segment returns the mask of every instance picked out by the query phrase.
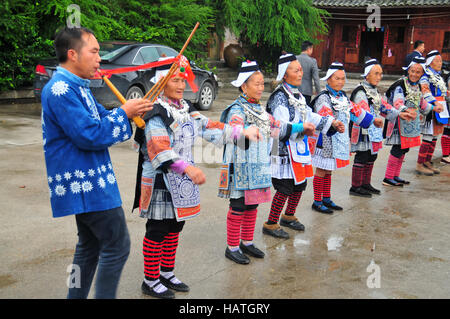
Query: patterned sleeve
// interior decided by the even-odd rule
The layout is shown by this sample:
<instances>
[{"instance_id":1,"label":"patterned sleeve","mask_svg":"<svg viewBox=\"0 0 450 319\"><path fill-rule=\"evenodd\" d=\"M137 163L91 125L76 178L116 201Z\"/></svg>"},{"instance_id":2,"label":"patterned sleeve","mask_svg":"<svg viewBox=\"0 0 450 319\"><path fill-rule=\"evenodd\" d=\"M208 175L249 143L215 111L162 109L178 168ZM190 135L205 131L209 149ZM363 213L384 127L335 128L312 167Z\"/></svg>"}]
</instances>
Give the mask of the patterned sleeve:
<instances>
[{"instance_id":1,"label":"patterned sleeve","mask_svg":"<svg viewBox=\"0 0 450 319\"><path fill-rule=\"evenodd\" d=\"M419 110L422 115L427 115L433 108L433 104L429 103L427 100L422 97L421 99L420 106Z\"/></svg>"},{"instance_id":2,"label":"patterned sleeve","mask_svg":"<svg viewBox=\"0 0 450 319\"><path fill-rule=\"evenodd\" d=\"M48 95L48 105L58 122L61 128L77 147L86 150L102 150L108 147L126 140L130 138L132 134L131 126L124 110L120 108L112 110L107 110L98 103L91 103L88 110L82 103L78 94L70 86L66 94ZM90 95L90 92L85 93Z\"/></svg>"},{"instance_id":3,"label":"patterned sleeve","mask_svg":"<svg viewBox=\"0 0 450 319\"><path fill-rule=\"evenodd\" d=\"M382 98L381 101L380 111L380 115L381 115L391 122L395 122L397 119L400 113L404 111L408 108L404 105L401 105L399 109L395 108Z\"/></svg>"},{"instance_id":4,"label":"patterned sleeve","mask_svg":"<svg viewBox=\"0 0 450 319\"><path fill-rule=\"evenodd\" d=\"M437 101L431 92L430 88L430 84L428 76L424 75L420 78L419 83L421 85L421 89L423 94L423 98L429 103L434 103Z\"/></svg>"},{"instance_id":5,"label":"patterned sleeve","mask_svg":"<svg viewBox=\"0 0 450 319\"><path fill-rule=\"evenodd\" d=\"M329 116L333 117L333 113L330 104L330 100L327 96L326 94L322 94L322 95L318 97L316 102L315 103L314 108L314 112L322 116Z\"/></svg>"},{"instance_id":6,"label":"patterned sleeve","mask_svg":"<svg viewBox=\"0 0 450 319\"><path fill-rule=\"evenodd\" d=\"M353 99L353 102L363 108L364 110L369 111L370 111L369 103L366 95L363 90L359 90L355 95Z\"/></svg>"},{"instance_id":7,"label":"patterned sleeve","mask_svg":"<svg viewBox=\"0 0 450 319\"><path fill-rule=\"evenodd\" d=\"M222 145L232 141L240 137L243 129L242 123L233 123L233 125L228 125L219 121L213 121L208 118L197 111L195 111L190 113L192 118L198 123L198 127L200 131L200 135L207 141L212 143L216 145Z\"/></svg>"},{"instance_id":8,"label":"patterned sleeve","mask_svg":"<svg viewBox=\"0 0 450 319\"><path fill-rule=\"evenodd\" d=\"M351 103L350 114L350 120L363 128L368 128L373 122L374 118L372 114L361 107L361 105L358 105L352 102L349 103Z\"/></svg>"},{"instance_id":9,"label":"patterned sleeve","mask_svg":"<svg viewBox=\"0 0 450 319\"><path fill-rule=\"evenodd\" d=\"M285 95L281 92L277 92L269 102L269 107L272 111L272 115L276 120L280 120L284 122L289 122L290 116L289 110L287 106L288 105L288 101Z\"/></svg>"},{"instance_id":10,"label":"patterned sleeve","mask_svg":"<svg viewBox=\"0 0 450 319\"><path fill-rule=\"evenodd\" d=\"M405 107L405 98L403 90L401 86L400 85L396 87L393 93L393 97L392 102L393 100L393 106L397 109L401 109L404 105Z\"/></svg>"},{"instance_id":11,"label":"patterned sleeve","mask_svg":"<svg viewBox=\"0 0 450 319\"><path fill-rule=\"evenodd\" d=\"M160 116L154 116L149 119L146 124L145 131L147 151L150 161L152 165L155 170L159 168L165 167L179 160L180 160L179 156L174 152L171 146L171 142L170 137L165 124Z\"/></svg>"},{"instance_id":12,"label":"patterned sleeve","mask_svg":"<svg viewBox=\"0 0 450 319\"><path fill-rule=\"evenodd\" d=\"M314 108L315 113L308 109L308 112L307 121L310 122L316 126L316 130L323 133L327 133L331 126L333 121L335 120L334 115L330 106L330 100L326 94L322 94L322 95L318 97L315 103Z\"/></svg>"}]
</instances>

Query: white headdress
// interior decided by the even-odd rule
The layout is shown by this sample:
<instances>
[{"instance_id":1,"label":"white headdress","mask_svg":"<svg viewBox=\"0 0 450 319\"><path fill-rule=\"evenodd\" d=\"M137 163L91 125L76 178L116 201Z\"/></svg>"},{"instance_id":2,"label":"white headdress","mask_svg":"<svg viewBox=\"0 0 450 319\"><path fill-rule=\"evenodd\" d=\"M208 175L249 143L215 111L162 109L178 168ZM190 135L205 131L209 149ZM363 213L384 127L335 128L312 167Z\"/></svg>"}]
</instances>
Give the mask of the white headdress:
<instances>
[{"instance_id":1,"label":"white headdress","mask_svg":"<svg viewBox=\"0 0 450 319\"><path fill-rule=\"evenodd\" d=\"M362 77L367 77L367 76L370 72L374 65L380 65L379 61L376 59L371 59L365 62L364 71L364 75L363 73Z\"/></svg>"},{"instance_id":2,"label":"white headdress","mask_svg":"<svg viewBox=\"0 0 450 319\"><path fill-rule=\"evenodd\" d=\"M244 82L254 73L258 71L260 71L260 69L256 61L250 61L248 60L244 62L243 61L239 70L238 77L237 79L231 82L232 85L236 87L241 87Z\"/></svg>"},{"instance_id":3,"label":"white headdress","mask_svg":"<svg viewBox=\"0 0 450 319\"><path fill-rule=\"evenodd\" d=\"M435 57L441 54L439 52L438 50L433 50L429 52L426 56L426 66L430 65Z\"/></svg>"},{"instance_id":4,"label":"white headdress","mask_svg":"<svg viewBox=\"0 0 450 319\"><path fill-rule=\"evenodd\" d=\"M326 77L321 78L321 80L325 81L329 79L336 71L340 70L344 70L344 72L345 72L343 64L338 62L333 62L330 66L325 76Z\"/></svg>"},{"instance_id":5,"label":"white headdress","mask_svg":"<svg viewBox=\"0 0 450 319\"><path fill-rule=\"evenodd\" d=\"M402 67L402 69L406 71L407 70L412 66L416 64L419 64L423 69L425 73L426 71L425 58L421 57L414 57L413 59L407 67Z\"/></svg>"},{"instance_id":6,"label":"white headdress","mask_svg":"<svg viewBox=\"0 0 450 319\"><path fill-rule=\"evenodd\" d=\"M276 80L277 81L281 81L283 78L290 63L293 61L297 60L294 54L289 53L281 56L280 56L277 62L278 66L278 74Z\"/></svg>"}]
</instances>

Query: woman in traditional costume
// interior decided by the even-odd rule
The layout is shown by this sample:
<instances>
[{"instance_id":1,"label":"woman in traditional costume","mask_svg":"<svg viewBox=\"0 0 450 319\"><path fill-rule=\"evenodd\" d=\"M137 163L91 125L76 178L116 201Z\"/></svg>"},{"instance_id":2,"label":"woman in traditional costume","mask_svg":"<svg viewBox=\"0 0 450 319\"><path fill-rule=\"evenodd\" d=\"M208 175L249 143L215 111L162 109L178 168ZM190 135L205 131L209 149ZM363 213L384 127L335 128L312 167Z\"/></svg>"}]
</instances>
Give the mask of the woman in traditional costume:
<instances>
[{"instance_id":1,"label":"woman in traditional costume","mask_svg":"<svg viewBox=\"0 0 450 319\"><path fill-rule=\"evenodd\" d=\"M313 134L313 127L300 123L292 124L279 121L267 112L259 102L264 89L264 78L257 63L253 61L242 62L238 77L232 84L240 89L241 94L234 102L225 109L220 120L231 125L241 125L245 127L252 125L259 127L263 138L258 142L253 142L247 145L240 143L230 143L226 145L224 151L222 171L220 176L219 197L231 199L227 218L227 245L225 256L236 263L247 264L251 261L246 255L258 258L263 258L265 254L253 244L253 239L258 205L265 202L269 202L271 198L270 188L271 184L271 177L270 154L272 142L272 138L288 138L292 135L298 133Z\"/></svg>"},{"instance_id":2,"label":"woman in traditional costume","mask_svg":"<svg viewBox=\"0 0 450 319\"><path fill-rule=\"evenodd\" d=\"M298 221L295 213L303 192L307 185L307 179L313 177L313 169L311 163L311 154L308 142L308 136L302 133L298 133L278 140L276 147L272 148L272 183L276 192L273 198L268 219L263 226L263 233L274 237L289 238L289 234L280 227L280 225L299 231L304 231L304 225ZM336 128L342 130L341 123L328 115L322 116L313 112L307 104L305 99L298 89L302 82L303 70L295 55L289 53L280 56L277 62L278 66L278 72L277 79L280 83L269 98L267 105L268 112L272 114L275 119L289 123L301 123L305 126L311 126L315 129L326 134L335 134ZM287 200L287 206L285 212L281 214Z\"/></svg>"},{"instance_id":3,"label":"woman in traditional costume","mask_svg":"<svg viewBox=\"0 0 450 319\"><path fill-rule=\"evenodd\" d=\"M411 183L399 177L405 155L411 147L416 147L421 145L421 136L420 118L417 112L425 116L432 111L434 106L426 101L423 95L419 81L425 71L425 59L422 57L415 57L409 65L403 68L408 74L392 84L387 91L386 95L390 104L395 108L399 110L407 108L415 113L415 118L409 121L399 118L394 122L385 122L384 133L386 140L386 145L392 145L388 161L383 185L390 186L401 186Z\"/></svg>"},{"instance_id":4,"label":"woman in traditional costume","mask_svg":"<svg viewBox=\"0 0 450 319\"><path fill-rule=\"evenodd\" d=\"M422 144L419 150L416 171L417 173L430 176L441 173L439 169L432 164L432 159L436 144L439 135L443 134L442 144L445 150L449 142L447 138L449 131L444 132L444 125L448 125L449 113L446 101L449 93L446 84L441 75L442 63L442 58L437 50L431 50L426 56L426 68L424 74L419 81L425 100L429 103L434 105L434 110L427 115L422 125Z\"/></svg>"},{"instance_id":5,"label":"woman in traditional costume","mask_svg":"<svg viewBox=\"0 0 450 319\"><path fill-rule=\"evenodd\" d=\"M246 130L240 125L231 126L220 122L211 121L193 108L190 102L183 99L183 95L186 85L186 79L193 79L188 60L182 57L175 73L168 81L162 93L154 103L153 110L144 116L146 124L145 131L138 129L135 139L140 144L140 158L138 168L138 177L134 207L139 206L140 216L147 219L146 232L143 243L144 267L145 278L141 288L144 294L160 298L173 298L174 294L169 288L178 291L188 291L189 287L178 279L173 273L179 237L186 220L197 216L200 211L199 185L205 182L205 176L199 168L195 167L192 150L195 138L199 136L217 145L236 140L245 136L256 140L258 129L254 127ZM169 66L158 67L152 82L156 82L168 73Z\"/></svg>"},{"instance_id":6,"label":"woman in traditional costume","mask_svg":"<svg viewBox=\"0 0 450 319\"><path fill-rule=\"evenodd\" d=\"M316 169L313 181L314 197L312 208L321 213L331 214L336 210L342 210L343 208L334 203L331 199L331 175L334 170L345 167L349 165L350 151L349 125L350 121L362 128L366 129L374 124L379 126L383 124L381 119L376 119L370 112L365 110L360 106L350 101L342 90L345 84L346 76L343 64L336 62L331 64L325 76L321 80L327 81L326 88L312 101L311 105L316 113L323 116L329 116L334 119L341 121L344 126L343 132L337 133L331 136L321 133L318 137L313 157L312 158L312 164Z\"/></svg>"},{"instance_id":7,"label":"woman in traditional costume","mask_svg":"<svg viewBox=\"0 0 450 319\"><path fill-rule=\"evenodd\" d=\"M351 152L356 152L352 172L352 186L349 192L352 195L366 197L370 197L374 194L381 194L380 190L375 188L371 184L371 178L375 160L377 159L378 151L382 148L383 134L383 126L377 127L373 124L365 129L354 123L351 132ZM350 100L372 114L375 118L381 116L392 122L396 121L397 117L407 120L412 118L412 115L406 111L406 107L398 110L387 103L378 91L377 86L381 80L383 72L380 63L375 59L369 59L365 64L363 77L366 79L355 88L351 95Z\"/></svg>"}]
</instances>

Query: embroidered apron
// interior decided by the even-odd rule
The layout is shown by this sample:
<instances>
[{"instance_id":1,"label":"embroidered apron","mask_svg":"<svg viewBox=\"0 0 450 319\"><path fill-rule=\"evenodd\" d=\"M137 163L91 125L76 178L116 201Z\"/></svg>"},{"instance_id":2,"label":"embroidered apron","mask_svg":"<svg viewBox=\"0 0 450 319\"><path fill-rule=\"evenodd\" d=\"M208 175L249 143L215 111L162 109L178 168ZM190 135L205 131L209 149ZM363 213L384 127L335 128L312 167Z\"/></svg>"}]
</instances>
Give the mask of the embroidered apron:
<instances>
[{"instance_id":1,"label":"embroidered apron","mask_svg":"<svg viewBox=\"0 0 450 319\"><path fill-rule=\"evenodd\" d=\"M170 171L164 174L165 181L172 198L172 202L176 210L176 217L177 221L180 221L192 218L196 216L200 213L200 195L198 185L194 184L190 178L186 174L180 175L174 172ZM193 119L190 120L180 125L181 127L174 132L174 136L173 151L180 156L180 158L191 165L194 165L193 159L192 150L197 133Z\"/></svg>"}]
</instances>

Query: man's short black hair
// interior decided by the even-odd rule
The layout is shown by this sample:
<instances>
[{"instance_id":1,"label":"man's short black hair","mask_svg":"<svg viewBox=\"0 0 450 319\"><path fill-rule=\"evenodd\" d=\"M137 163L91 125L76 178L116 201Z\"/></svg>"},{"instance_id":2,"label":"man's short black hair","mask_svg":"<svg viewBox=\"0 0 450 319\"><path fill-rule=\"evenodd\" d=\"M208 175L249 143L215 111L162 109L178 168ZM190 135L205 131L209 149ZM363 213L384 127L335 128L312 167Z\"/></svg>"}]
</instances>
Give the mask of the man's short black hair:
<instances>
[{"instance_id":1,"label":"man's short black hair","mask_svg":"<svg viewBox=\"0 0 450 319\"><path fill-rule=\"evenodd\" d=\"M55 38L54 44L57 58L60 63L63 63L67 61L67 54L68 50L72 49L77 51L80 50L83 44L82 35L85 33L94 35L93 31L90 30L84 27L74 28L65 27L64 29L60 30L57 34Z\"/></svg>"},{"instance_id":2,"label":"man's short black hair","mask_svg":"<svg viewBox=\"0 0 450 319\"><path fill-rule=\"evenodd\" d=\"M314 45L313 44L313 43L309 41L304 41L301 46L301 48L302 52L307 50Z\"/></svg>"},{"instance_id":3,"label":"man's short black hair","mask_svg":"<svg viewBox=\"0 0 450 319\"><path fill-rule=\"evenodd\" d=\"M418 40L414 42L414 49L416 49L422 44L424 44L424 41L420 40Z\"/></svg>"}]
</instances>

